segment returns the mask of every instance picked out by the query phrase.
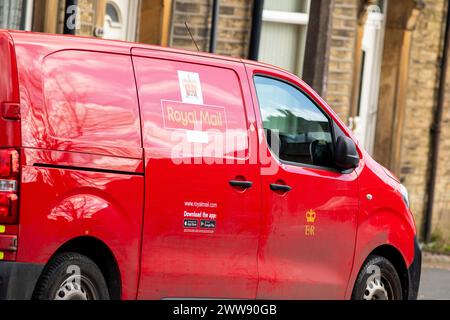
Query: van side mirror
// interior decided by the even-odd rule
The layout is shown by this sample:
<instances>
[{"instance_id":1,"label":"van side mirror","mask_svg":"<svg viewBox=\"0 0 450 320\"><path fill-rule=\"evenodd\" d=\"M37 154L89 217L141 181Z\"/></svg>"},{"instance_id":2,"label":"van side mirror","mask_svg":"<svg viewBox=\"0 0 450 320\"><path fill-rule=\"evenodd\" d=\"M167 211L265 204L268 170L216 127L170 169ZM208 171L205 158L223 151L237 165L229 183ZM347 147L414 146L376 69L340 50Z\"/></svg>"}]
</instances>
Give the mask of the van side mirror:
<instances>
[{"instance_id":1,"label":"van side mirror","mask_svg":"<svg viewBox=\"0 0 450 320\"><path fill-rule=\"evenodd\" d=\"M356 146L353 140L345 136L339 136L336 143L335 152L335 162L338 167L342 169L350 169L355 168L358 166L360 158L356 148Z\"/></svg>"}]
</instances>

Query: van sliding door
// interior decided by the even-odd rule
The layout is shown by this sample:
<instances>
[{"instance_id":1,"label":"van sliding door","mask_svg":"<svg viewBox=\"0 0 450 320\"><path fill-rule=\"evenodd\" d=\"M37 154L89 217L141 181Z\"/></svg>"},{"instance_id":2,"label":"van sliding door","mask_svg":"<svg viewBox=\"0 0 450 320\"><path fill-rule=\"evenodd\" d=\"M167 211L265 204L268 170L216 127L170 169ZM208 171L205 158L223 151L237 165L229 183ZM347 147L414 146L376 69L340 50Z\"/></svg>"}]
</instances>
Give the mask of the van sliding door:
<instances>
[{"instance_id":1,"label":"van sliding door","mask_svg":"<svg viewBox=\"0 0 450 320\"><path fill-rule=\"evenodd\" d=\"M259 170L257 161L250 161L256 146L256 135L248 134L254 114L246 114L246 105L252 106L242 95L241 78L246 82L243 64L213 59L209 60L150 50L138 49L133 51L133 61L135 68L141 111L145 157L145 186L146 192L139 299L179 298L255 298L258 278L257 271L257 253L260 224L260 205Z\"/></svg>"}]
</instances>

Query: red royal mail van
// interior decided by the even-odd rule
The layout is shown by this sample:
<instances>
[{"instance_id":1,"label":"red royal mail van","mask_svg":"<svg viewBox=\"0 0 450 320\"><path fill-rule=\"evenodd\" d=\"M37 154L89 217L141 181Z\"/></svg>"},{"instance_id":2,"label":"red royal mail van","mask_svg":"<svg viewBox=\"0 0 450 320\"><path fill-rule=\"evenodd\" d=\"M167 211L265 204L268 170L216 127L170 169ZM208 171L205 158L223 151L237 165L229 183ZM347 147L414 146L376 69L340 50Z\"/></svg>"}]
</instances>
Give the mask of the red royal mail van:
<instances>
[{"instance_id":1,"label":"red royal mail van","mask_svg":"<svg viewBox=\"0 0 450 320\"><path fill-rule=\"evenodd\" d=\"M406 190L392 174L374 161L358 144L355 138L326 103L300 79L278 68L249 61L136 44L72 37L0 31L0 299L143 299L200 298L277 299L413 299L417 297L421 266L421 255Z\"/></svg>"}]
</instances>

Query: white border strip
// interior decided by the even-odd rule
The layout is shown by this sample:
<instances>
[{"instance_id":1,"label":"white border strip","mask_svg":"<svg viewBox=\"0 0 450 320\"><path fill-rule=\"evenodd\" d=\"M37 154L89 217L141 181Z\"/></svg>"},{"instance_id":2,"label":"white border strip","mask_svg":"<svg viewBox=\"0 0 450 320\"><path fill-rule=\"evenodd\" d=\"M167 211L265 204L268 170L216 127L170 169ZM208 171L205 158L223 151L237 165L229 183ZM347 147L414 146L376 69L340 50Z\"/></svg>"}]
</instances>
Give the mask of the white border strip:
<instances>
[{"instance_id":1,"label":"white border strip","mask_svg":"<svg viewBox=\"0 0 450 320\"><path fill-rule=\"evenodd\" d=\"M309 21L309 15L306 13L289 12L269 10L263 10L263 21L268 22L284 23L288 24L307 25Z\"/></svg>"}]
</instances>

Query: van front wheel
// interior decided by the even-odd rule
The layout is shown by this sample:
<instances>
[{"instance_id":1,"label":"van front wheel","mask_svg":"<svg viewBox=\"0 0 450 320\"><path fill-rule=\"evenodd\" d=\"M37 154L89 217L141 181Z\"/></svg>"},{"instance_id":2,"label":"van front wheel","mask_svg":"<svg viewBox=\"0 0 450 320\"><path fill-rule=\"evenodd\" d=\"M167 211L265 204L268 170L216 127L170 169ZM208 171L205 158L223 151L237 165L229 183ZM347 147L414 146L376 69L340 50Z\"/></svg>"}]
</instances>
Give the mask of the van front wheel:
<instances>
[{"instance_id":1,"label":"van front wheel","mask_svg":"<svg viewBox=\"0 0 450 320\"><path fill-rule=\"evenodd\" d=\"M40 300L109 300L110 298L106 282L101 271L95 263L89 258L83 255L76 253L63 253L53 258L45 268L41 277L38 282L33 298Z\"/></svg>"},{"instance_id":2,"label":"van front wheel","mask_svg":"<svg viewBox=\"0 0 450 320\"><path fill-rule=\"evenodd\" d=\"M403 296L402 291L402 284L395 268L390 261L385 258L380 256L373 255L368 257L361 270L356 281L352 296L352 300L402 300Z\"/></svg>"}]
</instances>

